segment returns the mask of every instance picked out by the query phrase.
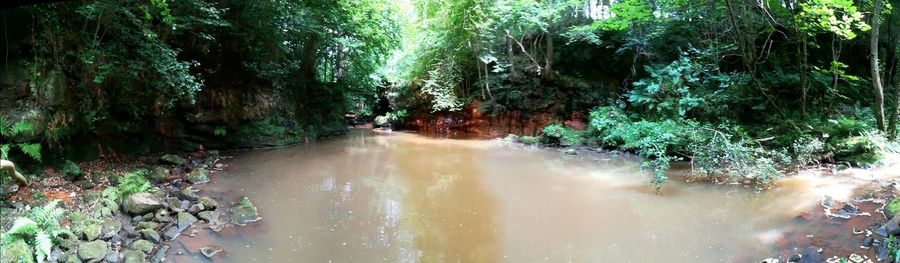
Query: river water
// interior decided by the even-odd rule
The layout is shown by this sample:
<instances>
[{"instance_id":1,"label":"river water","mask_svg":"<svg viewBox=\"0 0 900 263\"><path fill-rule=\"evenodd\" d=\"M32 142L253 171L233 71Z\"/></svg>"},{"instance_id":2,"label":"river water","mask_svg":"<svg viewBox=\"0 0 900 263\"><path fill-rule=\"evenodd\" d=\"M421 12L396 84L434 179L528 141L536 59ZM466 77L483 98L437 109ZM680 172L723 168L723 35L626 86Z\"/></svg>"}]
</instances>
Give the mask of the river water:
<instances>
[{"instance_id":1,"label":"river water","mask_svg":"<svg viewBox=\"0 0 900 263\"><path fill-rule=\"evenodd\" d=\"M747 187L671 181L664 186L663 196L656 195L634 158L602 154L564 155L558 150L507 145L499 140L442 139L407 133L377 133L367 130L354 130L350 135L310 145L239 153L204 191L218 191L234 199L246 194L258 207L263 219L213 241L226 250L216 262L750 262L777 255L783 249L785 236L798 228L797 215L814 209L824 194L838 199L850 197L856 186L842 179L814 176L797 176L781 180L778 187L758 194Z\"/></svg>"}]
</instances>

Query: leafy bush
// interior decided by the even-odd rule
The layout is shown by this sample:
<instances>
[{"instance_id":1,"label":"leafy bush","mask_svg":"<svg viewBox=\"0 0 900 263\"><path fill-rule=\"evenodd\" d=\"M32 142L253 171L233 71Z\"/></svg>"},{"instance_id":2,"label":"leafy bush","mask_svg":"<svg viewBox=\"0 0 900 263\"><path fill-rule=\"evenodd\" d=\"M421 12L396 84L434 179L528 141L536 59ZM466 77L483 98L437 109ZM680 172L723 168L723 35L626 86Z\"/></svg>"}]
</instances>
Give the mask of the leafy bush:
<instances>
[{"instance_id":1,"label":"leafy bush","mask_svg":"<svg viewBox=\"0 0 900 263\"><path fill-rule=\"evenodd\" d=\"M542 133L542 137L547 144L554 145L571 146L580 145L583 141L581 133L577 131L567 128L562 125L558 124L551 124L543 128Z\"/></svg>"},{"instance_id":2,"label":"leafy bush","mask_svg":"<svg viewBox=\"0 0 900 263\"><path fill-rule=\"evenodd\" d=\"M635 152L643 158L642 169L650 171L653 175L651 182L659 191L666 180L665 171L670 168L670 162L689 158L693 163L695 168L711 179L724 175L751 178L761 185L767 185L781 174L777 167L788 163L790 158L783 152L767 150L754 141L734 134L742 134L741 128L724 125L719 129L714 129L708 125L704 125L692 120L677 118L654 121L648 120L630 121L621 109L614 107L600 107L590 112L590 135L606 145L615 146L621 149Z\"/></svg>"},{"instance_id":3,"label":"leafy bush","mask_svg":"<svg viewBox=\"0 0 900 263\"><path fill-rule=\"evenodd\" d=\"M71 232L62 228L59 224L66 210L57 206L59 200L54 200L41 207L33 208L28 217L21 217L16 219L12 227L5 233L0 236L0 241L4 252L8 249L15 250L13 247L24 242L33 247L37 262L43 262L51 252L52 247L59 242L60 238L65 235L70 237L75 236ZM15 255L21 258L23 255Z\"/></svg>"},{"instance_id":4,"label":"leafy bush","mask_svg":"<svg viewBox=\"0 0 900 263\"><path fill-rule=\"evenodd\" d=\"M385 126L399 122L406 118L407 114L406 110L397 110L399 111L389 112L384 115L382 115L375 117L374 122L376 126Z\"/></svg>"},{"instance_id":5,"label":"leafy bush","mask_svg":"<svg viewBox=\"0 0 900 263\"><path fill-rule=\"evenodd\" d=\"M791 147L793 151L794 159L794 164L799 166L817 163L822 160L825 154L825 143L818 138L812 137L803 137L794 142Z\"/></svg>"}]
</instances>

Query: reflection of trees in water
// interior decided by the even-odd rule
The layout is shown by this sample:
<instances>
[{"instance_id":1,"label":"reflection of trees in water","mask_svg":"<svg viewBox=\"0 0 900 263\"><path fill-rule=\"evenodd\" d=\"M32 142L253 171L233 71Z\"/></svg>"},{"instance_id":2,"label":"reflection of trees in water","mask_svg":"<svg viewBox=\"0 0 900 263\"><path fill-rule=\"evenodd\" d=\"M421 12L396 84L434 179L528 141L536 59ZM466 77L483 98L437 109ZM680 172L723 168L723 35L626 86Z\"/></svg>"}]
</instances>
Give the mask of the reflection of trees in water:
<instances>
[{"instance_id":1,"label":"reflection of trees in water","mask_svg":"<svg viewBox=\"0 0 900 263\"><path fill-rule=\"evenodd\" d=\"M498 228L494 219L494 214L498 208L494 196L488 194L481 181L482 175L478 165L478 149L453 145L419 143L414 140L397 140L398 147L392 149L391 160L397 167L396 173L405 184L406 193L402 195L402 217L399 228L412 233L416 249L420 251L419 262L495 262L501 260Z\"/></svg>"}]
</instances>

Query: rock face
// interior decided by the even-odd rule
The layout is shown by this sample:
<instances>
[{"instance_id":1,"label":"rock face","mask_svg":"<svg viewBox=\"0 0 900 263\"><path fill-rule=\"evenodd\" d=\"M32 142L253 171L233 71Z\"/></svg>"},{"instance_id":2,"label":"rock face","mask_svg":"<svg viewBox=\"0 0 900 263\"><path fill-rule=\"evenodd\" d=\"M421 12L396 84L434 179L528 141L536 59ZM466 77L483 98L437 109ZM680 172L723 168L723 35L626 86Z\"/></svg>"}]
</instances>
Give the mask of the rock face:
<instances>
[{"instance_id":1,"label":"rock face","mask_svg":"<svg viewBox=\"0 0 900 263\"><path fill-rule=\"evenodd\" d=\"M90 242L82 243L77 250L78 256L81 260L89 262L97 262L105 258L109 250L107 242L99 241L100 240Z\"/></svg>"},{"instance_id":2,"label":"rock face","mask_svg":"<svg viewBox=\"0 0 900 263\"><path fill-rule=\"evenodd\" d=\"M190 183L195 184L201 184L209 182L209 170L208 170L204 168L196 168L189 174L187 178Z\"/></svg>"},{"instance_id":3,"label":"rock face","mask_svg":"<svg viewBox=\"0 0 900 263\"><path fill-rule=\"evenodd\" d=\"M150 193L136 193L131 195L123 201L123 208L125 212L134 215L142 215L156 210L164 207L163 203Z\"/></svg>"},{"instance_id":4,"label":"rock face","mask_svg":"<svg viewBox=\"0 0 900 263\"><path fill-rule=\"evenodd\" d=\"M187 163L186 159L180 156L172 154L167 154L160 157L160 162L165 164L180 165Z\"/></svg>"},{"instance_id":5,"label":"rock face","mask_svg":"<svg viewBox=\"0 0 900 263\"><path fill-rule=\"evenodd\" d=\"M251 202L248 197L244 196L231 208L232 218L232 223L239 225L245 225L248 223L256 221L260 219L257 209Z\"/></svg>"}]
</instances>

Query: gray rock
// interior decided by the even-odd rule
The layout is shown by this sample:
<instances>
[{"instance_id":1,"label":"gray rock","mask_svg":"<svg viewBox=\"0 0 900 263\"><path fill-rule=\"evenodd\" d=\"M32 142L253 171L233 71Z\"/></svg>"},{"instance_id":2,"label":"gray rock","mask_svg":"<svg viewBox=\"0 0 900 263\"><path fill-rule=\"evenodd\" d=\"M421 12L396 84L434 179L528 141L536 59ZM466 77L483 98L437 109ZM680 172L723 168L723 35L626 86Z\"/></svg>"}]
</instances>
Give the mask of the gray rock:
<instances>
[{"instance_id":1,"label":"gray rock","mask_svg":"<svg viewBox=\"0 0 900 263\"><path fill-rule=\"evenodd\" d=\"M169 213L166 209L158 209L154 215L154 219L158 222L163 223L165 223L173 221L173 220Z\"/></svg>"},{"instance_id":2,"label":"gray rock","mask_svg":"<svg viewBox=\"0 0 900 263\"><path fill-rule=\"evenodd\" d=\"M173 154L168 154L164 155L159 159L161 163L176 165L182 165L186 163L187 163L187 159L184 158L180 156Z\"/></svg>"},{"instance_id":3,"label":"gray rock","mask_svg":"<svg viewBox=\"0 0 900 263\"><path fill-rule=\"evenodd\" d=\"M133 242L130 246L131 249L142 251L146 253L148 253L153 250L154 246L152 242L145 240L141 239Z\"/></svg>"},{"instance_id":4,"label":"gray rock","mask_svg":"<svg viewBox=\"0 0 900 263\"><path fill-rule=\"evenodd\" d=\"M197 214L198 217L203 220L207 222L211 222L212 221L214 216L218 216L218 213L214 211L202 211Z\"/></svg>"},{"instance_id":5,"label":"gray rock","mask_svg":"<svg viewBox=\"0 0 900 263\"><path fill-rule=\"evenodd\" d=\"M160 235L154 230L150 229L144 229L140 231L142 237L147 240L151 242L156 244L160 244L162 240Z\"/></svg>"},{"instance_id":6,"label":"gray rock","mask_svg":"<svg viewBox=\"0 0 900 263\"><path fill-rule=\"evenodd\" d=\"M239 225L243 225L260 220L257 208L251 202L248 197L244 196L231 208L232 218L232 223Z\"/></svg>"},{"instance_id":7,"label":"gray rock","mask_svg":"<svg viewBox=\"0 0 900 263\"><path fill-rule=\"evenodd\" d=\"M110 218L103 221L100 236L101 239L108 240L116 236L121 229L122 225L120 221L114 218Z\"/></svg>"},{"instance_id":8,"label":"gray rock","mask_svg":"<svg viewBox=\"0 0 900 263\"><path fill-rule=\"evenodd\" d=\"M193 202L194 201L198 201L199 197L192 188L189 187L182 190L178 192L178 194L179 198Z\"/></svg>"},{"instance_id":9,"label":"gray rock","mask_svg":"<svg viewBox=\"0 0 900 263\"><path fill-rule=\"evenodd\" d=\"M115 263L119 262L119 254L115 251L109 251L106 256L105 259L107 263Z\"/></svg>"},{"instance_id":10,"label":"gray rock","mask_svg":"<svg viewBox=\"0 0 900 263\"><path fill-rule=\"evenodd\" d=\"M124 263L142 263L147 262L145 258L146 258L146 254L142 251L131 249L130 249L125 252L124 261Z\"/></svg>"},{"instance_id":11,"label":"gray rock","mask_svg":"<svg viewBox=\"0 0 900 263\"><path fill-rule=\"evenodd\" d=\"M123 202L123 210L127 213L134 215L142 215L163 208L163 204L158 198L153 195L149 193L135 193L126 198Z\"/></svg>"},{"instance_id":12,"label":"gray rock","mask_svg":"<svg viewBox=\"0 0 900 263\"><path fill-rule=\"evenodd\" d=\"M168 241L170 241L176 239L181 233L177 226L173 225L167 228L164 233L164 238Z\"/></svg>"},{"instance_id":13,"label":"gray rock","mask_svg":"<svg viewBox=\"0 0 900 263\"><path fill-rule=\"evenodd\" d=\"M93 262L98 262L105 258L109 250L108 244L103 241L98 240L96 241L86 242L79 245L77 252L80 259L84 261Z\"/></svg>"},{"instance_id":14,"label":"gray rock","mask_svg":"<svg viewBox=\"0 0 900 263\"><path fill-rule=\"evenodd\" d=\"M183 212L179 212L177 216L177 226L179 231L182 231L186 229L194 224L198 222L198 219L189 213Z\"/></svg>"},{"instance_id":15,"label":"gray rock","mask_svg":"<svg viewBox=\"0 0 900 263\"><path fill-rule=\"evenodd\" d=\"M85 240L89 241L93 241L100 237L101 229L102 229L101 225L97 224L90 224L86 226L85 226L83 230L83 233Z\"/></svg>"},{"instance_id":16,"label":"gray rock","mask_svg":"<svg viewBox=\"0 0 900 263\"><path fill-rule=\"evenodd\" d=\"M564 149L564 154L567 155L577 155L577 151L575 149L569 148L565 150Z\"/></svg>"},{"instance_id":17,"label":"gray rock","mask_svg":"<svg viewBox=\"0 0 900 263\"><path fill-rule=\"evenodd\" d=\"M211 258L217 254L223 251L223 249L219 247L215 246L205 246L200 249L201 254L208 258Z\"/></svg>"},{"instance_id":18,"label":"gray rock","mask_svg":"<svg viewBox=\"0 0 900 263\"><path fill-rule=\"evenodd\" d=\"M165 261L165 256L169 247L170 246L161 246L157 251L151 258L150 261L152 263L160 263Z\"/></svg>"},{"instance_id":19,"label":"gray rock","mask_svg":"<svg viewBox=\"0 0 900 263\"><path fill-rule=\"evenodd\" d=\"M197 168L190 172L190 173L187 178L190 183L194 184L201 184L209 182L209 170L208 170L204 168Z\"/></svg>"}]
</instances>

